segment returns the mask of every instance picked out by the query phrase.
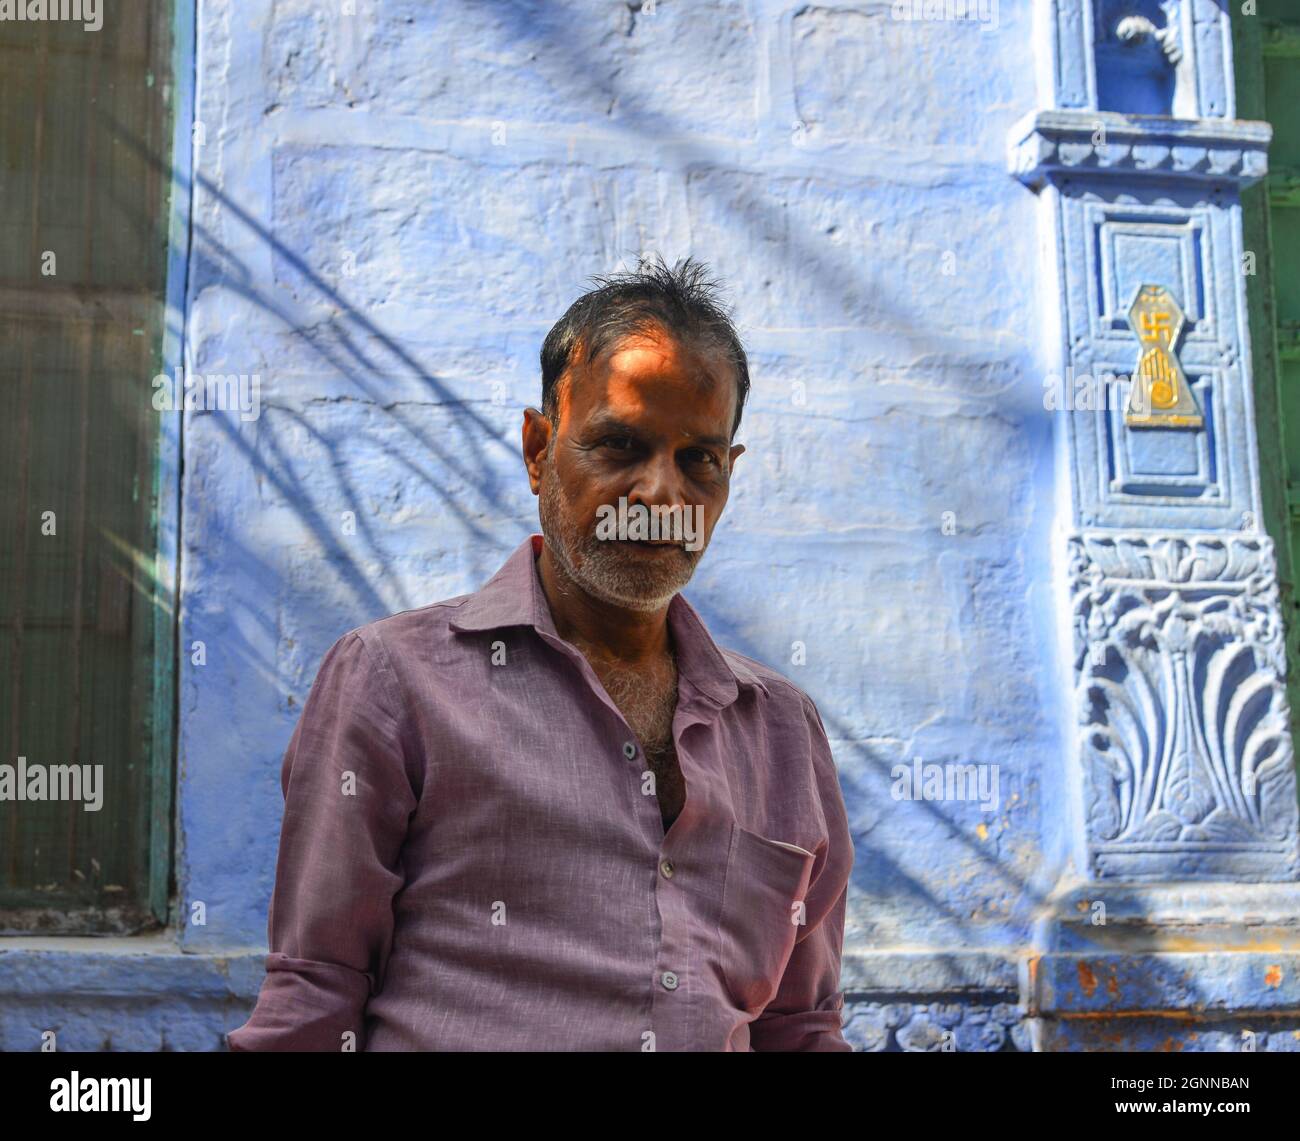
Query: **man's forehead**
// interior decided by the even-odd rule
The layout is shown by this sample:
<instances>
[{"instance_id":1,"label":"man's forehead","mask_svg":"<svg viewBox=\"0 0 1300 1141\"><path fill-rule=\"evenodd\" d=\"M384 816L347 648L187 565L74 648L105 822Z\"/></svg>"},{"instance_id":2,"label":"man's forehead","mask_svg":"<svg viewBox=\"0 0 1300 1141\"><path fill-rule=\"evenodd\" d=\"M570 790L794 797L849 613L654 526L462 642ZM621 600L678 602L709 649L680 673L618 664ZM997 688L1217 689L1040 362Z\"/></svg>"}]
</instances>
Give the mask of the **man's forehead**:
<instances>
[{"instance_id":1,"label":"man's forehead","mask_svg":"<svg viewBox=\"0 0 1300 1141\"><path fill-rule=\"evenodd\" d=\"M681 370L701 379L723 379L728 373L730 367L725 355L718 347L699 344L682 338L659 326L650 326L644 330L634 331L622 335L596 355L590 366L597 373L604 371L612 374L637 373L659 369Z\"/></svg>"},{"instance_id":2,"label":"man's forehead","mask_svg":"<svg viewBox=\"0 0 1300 1141\"><path fill-rule=\"evenodd\" d=\"M597 367L603 362L610 373L638 372L647 369L688 366L699 372L703 363L699 359L699 354L672 338L663 335L651 336L626 336L611 346L593 362L593 367Z\"/></svg>"},{"instance_id":3,"label":"man's forehead","mask_svg":"<svg viewBox=\"0 0 1300 1141\"><path fill-rule=\"evenodd\" d=\"M621 413L634 416L662 387L686 420L729 416L736 393L734 368L723 354L686 346L668 334L658 332L626 335L590 362L574 363L560 392L561 414L586 424L598 419L616 421ZM681 393L680 380L689 380L688 393Z\"/></svg>"}]
</instances>

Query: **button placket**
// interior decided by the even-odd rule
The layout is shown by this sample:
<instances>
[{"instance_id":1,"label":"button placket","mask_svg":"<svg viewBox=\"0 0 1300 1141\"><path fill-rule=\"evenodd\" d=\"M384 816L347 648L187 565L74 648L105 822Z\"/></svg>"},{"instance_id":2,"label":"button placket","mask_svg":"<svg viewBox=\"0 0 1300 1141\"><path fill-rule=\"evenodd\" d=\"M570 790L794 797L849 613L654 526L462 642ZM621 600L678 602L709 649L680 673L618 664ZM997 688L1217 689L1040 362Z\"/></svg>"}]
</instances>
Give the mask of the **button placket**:
<instances>
[{"instance_id":1,"label":"button placket","mask_svg":"<svg viewBox=\"0 0 1300 1141\"><path fill-rule=\"evenodd\" d=\"M660 861L659 868L661 875L666 879L671 879L676 871L672 860L666 857ZM665 988L669 990L676 990L679 980L676 972L668 971L662 975L662 981Z\"/></svg>"}]
</instances>

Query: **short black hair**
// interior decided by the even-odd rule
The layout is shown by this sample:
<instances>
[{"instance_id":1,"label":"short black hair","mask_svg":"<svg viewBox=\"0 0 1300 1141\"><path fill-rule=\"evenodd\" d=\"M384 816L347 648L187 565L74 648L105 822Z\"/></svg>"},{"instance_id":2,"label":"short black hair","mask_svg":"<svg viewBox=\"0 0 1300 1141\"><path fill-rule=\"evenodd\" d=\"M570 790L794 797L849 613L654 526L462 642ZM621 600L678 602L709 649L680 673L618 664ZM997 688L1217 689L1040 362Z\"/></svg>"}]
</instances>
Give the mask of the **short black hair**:
<instances>
[{"instance_id":1,"label":"short black hair","mask_svg":"<svg viewBox=\"0 0 1300 1141\"><path fill-rule=\"evenodd\" d=\"M580 345L585 364L624 336L660 328L683 344L701 350L721 352L733 365L737 375L737 399L731 434L734 439L750 387L747 357L728 310L721 301L719 286L703 263L689 255L670 269L659 254L641 257L635 270L591 277L597 287L578 298L547 334L541 350L542 410L553 424L558 424L559 382L574 361L573 354Z\"/></svg>"}]
</instances>

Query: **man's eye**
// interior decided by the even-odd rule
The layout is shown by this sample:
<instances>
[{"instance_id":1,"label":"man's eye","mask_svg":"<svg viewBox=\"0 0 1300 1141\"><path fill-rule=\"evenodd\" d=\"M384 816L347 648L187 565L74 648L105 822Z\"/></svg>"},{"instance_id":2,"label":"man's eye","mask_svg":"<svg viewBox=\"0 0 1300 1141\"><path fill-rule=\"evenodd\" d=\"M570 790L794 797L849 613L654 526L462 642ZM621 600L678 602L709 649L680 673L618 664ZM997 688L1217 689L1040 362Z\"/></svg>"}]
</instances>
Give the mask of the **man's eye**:
<instances>
[{"instance_id":1,"label":"man's eye","mask_svg":"<svg viewBox=\"0 0 1300 1141\"><path fill-rule=\"evenodd\" d=\"M601 442L605 446L610 447L616 450L626 450L628 449L617 445L627 445L629 448L633 443L627 436L614 436L612 437L607 437Z\"/></svg>"},{"instance_id":2,"label":"man's eye","mask_svg":"<svg viewBox=\"0 0 1300 1141\"><path fill-rule=\"evenodd\" d=\"M716 463L716 457L711 453L703 449L691 449L687 452L687 456L690 462Z\"/></svg>"}]
</instances>

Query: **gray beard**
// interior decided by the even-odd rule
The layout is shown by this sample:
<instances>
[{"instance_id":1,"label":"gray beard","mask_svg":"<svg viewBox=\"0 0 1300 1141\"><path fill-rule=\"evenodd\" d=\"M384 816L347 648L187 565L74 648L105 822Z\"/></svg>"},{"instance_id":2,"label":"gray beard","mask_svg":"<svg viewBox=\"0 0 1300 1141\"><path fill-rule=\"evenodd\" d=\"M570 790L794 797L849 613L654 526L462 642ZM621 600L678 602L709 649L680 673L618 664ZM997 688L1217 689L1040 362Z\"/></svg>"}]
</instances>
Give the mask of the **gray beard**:
<instances>
[{"instance_id":1,"label":"gray beard","mask_svg":"<svg viewBox=\"0 0 1300 1141\"><path fill-rule=\"evenodd\" d=\"M664 557L643 558L619 541L597 539L593 534L583 536L566 509L569 503L552 473L544 482L539 498L539 513L543 535L554 557L568 578L593 597L628 610L652 612L665 607L688 583L703 551L674 553Z\"/></svg>"}]
</instances>

